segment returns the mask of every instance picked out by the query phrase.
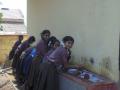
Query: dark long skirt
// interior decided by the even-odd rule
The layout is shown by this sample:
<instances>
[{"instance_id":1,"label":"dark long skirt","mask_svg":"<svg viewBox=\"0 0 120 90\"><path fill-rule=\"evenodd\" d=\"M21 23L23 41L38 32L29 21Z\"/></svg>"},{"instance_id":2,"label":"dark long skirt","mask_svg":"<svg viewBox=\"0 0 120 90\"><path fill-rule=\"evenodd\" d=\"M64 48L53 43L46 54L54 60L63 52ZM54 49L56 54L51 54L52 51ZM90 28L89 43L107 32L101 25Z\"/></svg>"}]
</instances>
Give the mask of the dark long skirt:
<instances>
[{"instance_id":1,"label":"dark long skirt","mask_svg":"<svg viewBox=\"0 0 120 90\"><path fill-rule=\"evenodd\" d=\"M25 82L25 88L24 86L25 90L33 90L33 82L36 77L35 75L39 66L40 66L41 62L41 56L36 56L33 60L31 64L30 69L28 73L28 77L26 81Z\"/></svg>"},{"instance_id":2,"label":"dark long skirt","mask_svg":"<svg viewBox=\"0 0 120 90\"><path fill-rule=\"evenodd\" d=\"M26 59L28 56L28 54L27 54L22 57L24 58L19 58L19 59L16 63L17 67L16 65L16 76L17 82L18 80L20 84L23 84L25 80L23 72L23 63Z\"/></svg>"},{"instance_id":3,"label":"dark long skirt","mask_svg":"<svg viewBox=\"0 0 120 90\"><path fill-rule=\"evenodd\" d=\"M34 78L33 83L33 90L58 90L58 80L57 76L58 76L56 68L57 67L53 64L55 63L48 62L47 62L40 64L40 65L35 74L35 77L38 77L36 78Z\"/></svg>"},{"instance_id":4,"label":"dark long skirt","mask_svg":"<svg viewBox=\"0 0 120 90\"><path fill-rule=\"evenodd\" d=\"M38 77L35 81L33 85L33 90L58 90L58 81L59 83L58 79L58 75L55 64L50 62L44 62L46 63L42 63L39 68L37 75Z\"/></svg>"},{"instance_id":5,"label":"dark long skirt","mask_svg":"<svg viewBox=\"0 0 120 90\"><path fill-rule=\"evenodd\" d=\"M9 54L9 60L12 60L14 56L15 52L15 50L11 50Z\"/></svg>"},{"instance_id":6,"label":"dark long skirt","mask_svg":"<svg viewBox=\"0 0 120 90\"><path fill-rule=\"evenodd\" d=\"M17 68L19 72L19 74L23 79L24 77L23 69L26 59L32 59L27 57L29 57L31 52L32 52L32 48L30 48L24 52L26 53L22 55L21 56L18 68Z\"/></svg>"},{"instance_id":7,"label":"dark long skirt","mask_svg":"<svg viewBox=\"0 0 120 90\"><path fill-rule=\"evenodd\" d=\"M16 69L17 64L17 60L18 61L21 54L20 53L16 53L13 58L12 67L14 69Z\"/></svg>"},{"instance_id":8,"label":"dark long skirt","mask_svg":"<svg viewBox=\"0 0 120 90\"><path fill-rule=\"evenodd\" d=\"M58 90L58 87L59 83L58 85L59 80L58 79L58 75L55 64L50 62L46 62L42 63L40 61L36 60L36 62L35 60L31 66L31 68L27 82L25 84L25 90Z\"/></svg>"}]
</instances>

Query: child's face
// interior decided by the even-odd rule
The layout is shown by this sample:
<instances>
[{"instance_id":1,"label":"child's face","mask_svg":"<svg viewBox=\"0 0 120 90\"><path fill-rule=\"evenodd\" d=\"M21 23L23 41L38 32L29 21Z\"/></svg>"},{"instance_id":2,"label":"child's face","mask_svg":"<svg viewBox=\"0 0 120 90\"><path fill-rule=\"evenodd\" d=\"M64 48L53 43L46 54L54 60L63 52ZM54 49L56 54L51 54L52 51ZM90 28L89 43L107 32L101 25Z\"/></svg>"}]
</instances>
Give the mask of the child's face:
<instances>
[{"instance_id":1,"label":"child's face","mask_svg":"<svg viewBox=\"0 0 120 90\"><path fill-rule=\"evenodd\" d=\"M22 41L23 39L23 37L19 37L19 40Z\"/></svg>"},{"instance_id":2,"label":"child's face","mask_svg":"<svg viewBox=\"0 0 120 90\"><path fill-rule=\"evenodd\" d=\"M60 43L59 42L55 42L55 44L53 46L54 50L55 49L60 46Z\"/></svg>"},{"instance_id":3,"label":"child's face","mask_svg":"<svg viewBox=\"0 0 120 90\"><path fill-rule=\"evenodd\" d=\"M49 39L50 35L51 34L47 33L43 35L43 39L46 41Z\"/></svg>"},{"instance_id":4,"label":"child's face","mask_svg":"<svg viewBox=\"0 0 120 90\"><path fill-rule=\"evenodd\" d=\"M64 46L68 49L72 48L73 44L73 42L71 41L66 41L64 44Z\"/></svg>"}]
</instances>

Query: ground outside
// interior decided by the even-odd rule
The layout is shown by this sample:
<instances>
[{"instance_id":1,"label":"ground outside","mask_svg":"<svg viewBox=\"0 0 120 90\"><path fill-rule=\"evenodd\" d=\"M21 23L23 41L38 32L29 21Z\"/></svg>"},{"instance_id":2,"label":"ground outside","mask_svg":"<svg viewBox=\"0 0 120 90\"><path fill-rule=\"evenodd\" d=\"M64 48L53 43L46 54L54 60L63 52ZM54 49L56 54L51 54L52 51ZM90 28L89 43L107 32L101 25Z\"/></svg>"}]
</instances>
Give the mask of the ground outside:
<instances>
[{"instance_id":1,"label":"ground outside","mask_svg":"<svg viewBox=\"0 0 120 90\"><path fill-rule=\"evenodd\" d=\"M19 85L18 87L15 79L12 73L12 69L7 69L9 70L1 71L0 72L0 90L19 90L23 90L19 88L21 87Z\"/></svg>"}]
</instances>

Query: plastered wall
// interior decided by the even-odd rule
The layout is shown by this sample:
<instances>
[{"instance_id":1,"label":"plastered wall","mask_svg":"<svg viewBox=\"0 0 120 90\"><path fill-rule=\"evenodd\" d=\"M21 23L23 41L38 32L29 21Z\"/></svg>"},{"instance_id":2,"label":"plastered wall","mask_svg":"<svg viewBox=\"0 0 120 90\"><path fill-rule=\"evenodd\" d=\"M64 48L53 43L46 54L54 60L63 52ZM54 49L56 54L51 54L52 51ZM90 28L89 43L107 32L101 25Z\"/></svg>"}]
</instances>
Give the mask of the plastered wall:
<instances>
[{"instance_id":1,"label":"plastered wall","mask_svg":"<svg viewBox=\"0 0 120 90\"><path fill-rule=\"evenodd\" d=\"M18 38L18 35L0 35L0 64L5 62L6 61L10 51L12 48L12 47ZM28 35L24 35L24 39L25 41L28 37Z\"/></svg>"},{"instance_id":2,"label":"plastered wall","mask_svg":"<svg viewBox=\"0 0 120 90\"><path fill-rule=\"evenodd\" d=\"M68 35L70 35L74 37L75 41L74 48L73 46L72 53L73 53L72 60L75 63L85 64L87 68L88 68L98 73L108 77L116 81L120 80L119 79L118 61L119 51L119 39L120 19L120 4L119 6L120 1L118 0L28 0L27 28L30 35L35 35L38 41L40 38L39 33L44 29L50 29L53 35L57 36L60 40L63 36Z\"/></svg>"}]
</instances>

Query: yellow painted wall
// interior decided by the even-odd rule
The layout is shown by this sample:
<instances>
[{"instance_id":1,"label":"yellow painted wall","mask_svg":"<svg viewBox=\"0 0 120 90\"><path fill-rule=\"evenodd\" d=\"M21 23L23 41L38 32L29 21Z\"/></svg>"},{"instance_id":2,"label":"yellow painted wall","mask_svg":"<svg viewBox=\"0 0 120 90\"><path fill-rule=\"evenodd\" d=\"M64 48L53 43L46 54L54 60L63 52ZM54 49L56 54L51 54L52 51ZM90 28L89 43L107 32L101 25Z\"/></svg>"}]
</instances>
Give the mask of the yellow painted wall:
<instances>
[{"instance_id":1,"label":"yellow painted wall","mask_svg":"<svg viewBox=\"0 0 120 90\"><path fill-rule=\"evenodd\" d=\"M119 79L118 60L119 37L120 21L120 4L119 6L120 0L28 0L28 19L27 23L28 23L27 29L29 34L34 35L39 39L40 38L39 33L44 29L50 29L53 35L57 36L60 39L66 35L70 35L74 37L75 38L75 42L74 46L72 50L73 51L73 55L72 60L76 63L83 63L89 68L96 72L104 75L116 81L120 80ZM95 62L93 66L90 62L90 58L94 58Z\"/></svg>"},{"instance_id":2,"label":"yellow painted wall","mask_svg":"<svg viewBox=\"0 0 120 90\"><path fill-rule=\"evenodd\" d=\"M7 58L10 51L12 47L18 38L18 35L0 35L0 62L4 62ZM28 36L29 35L24 35L24 41Z\"/></svg>"}]
</instances>

